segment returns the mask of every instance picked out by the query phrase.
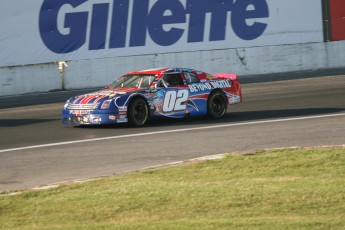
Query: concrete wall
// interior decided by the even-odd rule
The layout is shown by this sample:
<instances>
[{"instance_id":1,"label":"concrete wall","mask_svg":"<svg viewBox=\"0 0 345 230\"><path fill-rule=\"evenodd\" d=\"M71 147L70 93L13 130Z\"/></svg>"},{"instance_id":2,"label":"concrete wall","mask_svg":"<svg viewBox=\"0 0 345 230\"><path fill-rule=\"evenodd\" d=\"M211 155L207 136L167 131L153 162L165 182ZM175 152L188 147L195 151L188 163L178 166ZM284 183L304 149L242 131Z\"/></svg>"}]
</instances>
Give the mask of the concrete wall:
<instances>
[{"instance_id":1,"label":"concrete wall","mask_svg":"<svg viewBox=\"0 0 345 230\"><path fill-rule=\"evenodd\" d=\"M68 66L65 70L64 85L61 81L57 64L44 64L29 66L22 66L7 68L0 68L0 81L1 87L0 96L9 95L21 94L33 92L43 92L58 89L62 89L62 85L67 89L73 89L103 86L111 82L118 76L130 71L146 69L165 66L178 67L189 67L205 71L210 73L221 72L229 72L236 73L241 76L248 75L260 75L276 73L316 70L336 68L341 68L345 67L345 41L338 42L301 44L245 48L216 50L208 51L198 51L179 53L172 53L111 58L67 62Z\"/></svg>"},{"instance_id":2,"label":"concrete wall","mask_svg":"<svg viewBox=\"0 0 345 230\"><path fill-rule=\"evenodd\" d=\"M47 63L49 64L32 65L22 66L8 67L0 68L0 96L10 95L14 95L30 93L39 92L45 92L53 90L61 89L61 83L59 71L57 63Z\"/></svg>"}]
</instances>

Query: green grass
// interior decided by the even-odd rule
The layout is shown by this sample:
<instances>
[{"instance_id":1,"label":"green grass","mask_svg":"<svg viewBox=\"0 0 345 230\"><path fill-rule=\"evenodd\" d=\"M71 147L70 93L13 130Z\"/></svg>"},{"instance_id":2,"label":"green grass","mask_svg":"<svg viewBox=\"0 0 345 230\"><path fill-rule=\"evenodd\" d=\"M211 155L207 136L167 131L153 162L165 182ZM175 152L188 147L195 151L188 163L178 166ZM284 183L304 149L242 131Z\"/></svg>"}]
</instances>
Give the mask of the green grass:
<instances>
[{"instance_id":1,"label":"green grass","mask_svg":"<svg viewBox=\"0 0 345 230\"><path fill-rule=\"evenodd\" d=\"M18 195L0 196L0 229L345 229L345 148L306 149L298 149L263 151L248 155L232 154L221 160L208 161L157 170L150 170L113 177L75 185L71 185L43 191L25 192Z\"/></svg>"}]
</instances>

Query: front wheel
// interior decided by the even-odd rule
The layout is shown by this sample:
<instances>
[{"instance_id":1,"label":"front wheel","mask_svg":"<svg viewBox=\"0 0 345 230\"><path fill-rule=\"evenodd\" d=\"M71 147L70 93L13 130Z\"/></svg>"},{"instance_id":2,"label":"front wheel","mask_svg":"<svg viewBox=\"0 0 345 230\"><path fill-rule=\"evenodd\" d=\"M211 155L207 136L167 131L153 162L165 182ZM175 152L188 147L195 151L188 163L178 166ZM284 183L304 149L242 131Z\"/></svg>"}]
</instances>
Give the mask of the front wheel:
<instances>
[{"instance_id":1,"label":"front wheel","mask_svg":"<svg viewBox=\"0 0 345 230\"><path fill-rule=\"evenodd\" d=\"M134 98L131 102L128 109L128 118L129 124L135 127L139 127L145 125L146 121L147 122L149 115L149 111L148 106L145 100L141 98Z\"/></svg>"},{"instance_id":2,"label":"front wheel","mask_svg":"<svg viewBox=\"0 0 345 230\"><path fill-rule=\"evenodd\" d=\"M212 119L218 119L222 117L223 117L226 112L227 108L227 104L225 96L222 93L222 92L217 91L212 93L211 94L208 99L207 106L207 116Z\"/></svg>"}]
</instances>

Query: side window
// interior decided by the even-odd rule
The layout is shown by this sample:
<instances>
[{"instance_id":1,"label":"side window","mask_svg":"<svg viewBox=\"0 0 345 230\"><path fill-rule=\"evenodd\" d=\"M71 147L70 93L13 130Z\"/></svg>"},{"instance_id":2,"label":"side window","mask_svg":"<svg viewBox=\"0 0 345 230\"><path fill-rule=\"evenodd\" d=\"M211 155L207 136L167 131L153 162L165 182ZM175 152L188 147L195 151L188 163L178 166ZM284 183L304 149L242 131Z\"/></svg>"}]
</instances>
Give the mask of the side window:
<instances>
[{"instance_id":1,"label":"side window","mask_svg":"<svg viewBox=\"0 0 345 230\"><path fill-rule=\"evenodd\" d=\"M184 72L185 77L188 84L196 83L200 82L200 81L194 73L188 72Z\"/></svg>"},{"instance_id":2,"label":"side window","mask_svg":"<svg viewBox=\"0 0 345 230\"><path fill-rule=\"evenodd\" d=\"M179 87L184 85L182 78L180 74L167 74L165 75L164 75L163 79L166 83L168 87Z\"/></svg>"}]
</instances>

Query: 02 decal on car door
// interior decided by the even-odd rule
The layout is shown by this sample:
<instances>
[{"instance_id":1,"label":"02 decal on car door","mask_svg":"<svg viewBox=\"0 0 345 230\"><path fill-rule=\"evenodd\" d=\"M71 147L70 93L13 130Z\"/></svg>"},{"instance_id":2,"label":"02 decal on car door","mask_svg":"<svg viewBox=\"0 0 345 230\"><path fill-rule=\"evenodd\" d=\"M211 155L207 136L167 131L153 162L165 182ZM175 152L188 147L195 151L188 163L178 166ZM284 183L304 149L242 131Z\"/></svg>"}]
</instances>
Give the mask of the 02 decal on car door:
<instances>
[{"instance_id":1,"label":"02 decal on car door","mask_svg":"<svg viewBox=\"0 0 345 230\"><path fill-rule=\"evenodd\" d=\"M163 107L162 109L164 113L175 112L180 111L184 111L186 108L186 103L188 99L189 94L188 90L184 89L176 91L174 90L170 90L165 93L165 95L163 103Z\"/></svg>"}]
</instances>

